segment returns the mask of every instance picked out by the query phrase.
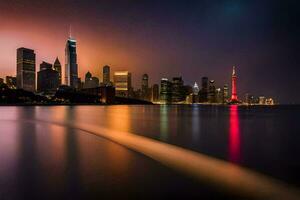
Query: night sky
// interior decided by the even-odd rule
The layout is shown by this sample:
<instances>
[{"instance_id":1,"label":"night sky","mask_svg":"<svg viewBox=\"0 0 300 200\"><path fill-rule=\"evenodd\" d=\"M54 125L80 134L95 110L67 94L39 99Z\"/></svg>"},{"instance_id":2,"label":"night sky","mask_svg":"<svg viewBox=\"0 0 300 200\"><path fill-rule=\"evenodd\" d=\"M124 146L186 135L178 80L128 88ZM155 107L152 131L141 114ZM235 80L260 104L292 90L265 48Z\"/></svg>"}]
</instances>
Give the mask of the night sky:
<instances>
[{"instance_id":1,"label":"night sky","mask_svg":"<svg viewBox=\"0 0 300 200\"><path fill-rule=\"evenodd\" d=\"M217 86L221 86L225 83L230 83L231 70L233 65L237 66L238 80L238 93L242 99L246 92L256 95L272 96L281 103L300 103L300 67L300 4L295 1L257 0L199 1L173 1L163 0L159 1L127 0L119 1L103 0L0 0L0 77L16 74L16 48L23 46L34 49L37 54L37 68L42 60L53 63L57 55L64 65L64 46L69 33L69 26L72 25L72 34L78 41L77 50L80 76L83 77L88 70L95 75L101 77L102 65L109 64L113 70L130 70L133 74L133 80L136 87L140 85L142 73L149 73L151 84L158 83L161 77L183 76L185 83L190 84L196 82L200 83L202 75L215 80Z\"/></svg>"}]
</instances>

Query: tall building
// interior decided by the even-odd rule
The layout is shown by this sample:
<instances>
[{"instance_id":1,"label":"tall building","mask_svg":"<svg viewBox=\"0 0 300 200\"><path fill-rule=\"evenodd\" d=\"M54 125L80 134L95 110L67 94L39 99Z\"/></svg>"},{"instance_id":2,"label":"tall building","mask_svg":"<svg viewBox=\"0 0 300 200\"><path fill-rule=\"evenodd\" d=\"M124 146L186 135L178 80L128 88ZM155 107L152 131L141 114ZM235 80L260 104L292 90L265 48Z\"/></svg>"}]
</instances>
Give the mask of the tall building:
<instances>
[{"instance_id":1,"label":"tall building","mask_svg":"<svg viewBox=\"0 0 300 200\"><path fill-rule=\"evenodd\" d=\"M44 62L40 64L40 69L41 69L37 74L37 91L39 92L43 92L47 94L54 94L58 88L60 84L59 83L59 72L53 69L51 64Z\"/></svg>"},{"instance_id":2,"label":"tall building","mask_svg":"<svg viewBox=\"0 0 300 200\"><path fill-rule=\"evenodd\" d=\"M184 81L183 83L182 77L174 77L172 80L172 102L180 102L185 100L184 87L183 87L184 85Z\"/></svg>"},{"instance_id":3,"label":"tall building","mask_svg":"<svg viewBox=\"0 0 300 200\"><path fill-rule=\"evenodd\" d=\"M35 76L36 70L36 56L33 50L25 48L21 48L17 49L17 88L19 89L23 89L29 91L34 92L36 88L36 74Z\"/></svg>"},{"instance_id":4,"label":"tall building","mask_svg":"<svg viewBox=\"0 0 300 200\"><path fill-rule=\"evenodd\" d=\"M114 82L115 86L116 96L125 97L130 97L131 95L132 88L131 83L131 73L130 73L127 71L116 71L114 74Z\"/></svg>"},{"instance_id":5,"label":"tall building","mask_svg":"<svg viewBox=\"0 0 300 200\"><path fill-rule=\"evenodd\" d=\"M171 103L172 101L172 84L168 79L164 78L161 79L160 92L160 99L162 103Z\"/></svg>"},{"instance_id":6,"label":"tall building","mask_svg":"<svg viewBox=\"0 0 300 200\"><path fill-rule=\"evenodd\" d=\"M199 91L200 91L197 83L195 81L193 88L193 93L194 95L198 95Z\"/></svg>"},{"instance_id":7,"label":"tall building","mask_svg":"<svg viewBox=\"0 0 300 200\"><path fill-rule=\"evenodd\" d=\"M61 64L58 58L58 56L55 61L53 67L54 67L54 71L55 69L59 74L59 85L63 84L62 83L62 69Z\"/></svg>"},{"instance_id":8,"label":"tall building","mask_svg":"<svg viewBox=\"0 0 300 200\"><path fill-rule=\"evenodd\" d=\"M227 84L225 84L223 88L223 103L227 103L229 99L229 89Z\"/></svg>"},{"instance_id":9,"label":"tall building","mask_svg":"<svg viewBox=\"0 0 300 200\"><path fill-rule=\"evenodd\" d=\"M236 73L235 66L233 66L232 77L232 89L231 102L236 102L238 101L237 92L237 88L236 84L237 78Z\"/></svg>"},{"instance_id":10,"label":"tall building","mask_svg":"<svg viewBox=\"0 0 300 200\"><path fill-rule=\"evenodd\" d=\"M148 84L149 78L148 74L143 74L142 78L141 91L141 95L143 100L151 101L150 100L150 92Z\"/></svg>"},{"instance_id":11,"label":"tall building","mask_svg":"<svg viewBox=\"0 0 300 200\"><path fill-rule=\"evenodd\" d=\"M201 102L207 102L208 100L208 77L202 77L202 80L199 100Z\"/></svg>"},{"instance_id":12,"label":"tall building","mask_svg":"<svg viewBox=\"0 0 300 200\"><path fill-rule=\"evenodd\" d=\"M208 102L211 103L215 103L216 101L216 91L214 83L215 82L214 80L210 80L209 83L208 98Z\"/></svg>"},{"instance_id":13,"label":"tall building","mask_svg":"<svg viewBox=\"0 0 300 200\"><path fill-rule=\"evenodd\" d=\"M110 85L111 84L110 77L110 67L107 65L106 64L103 68L103 84L106 85Z\"/></svg>"},{"instance_id":14,"label":"tall building","mask_svg":"<svg viewBox=\"0 0 300 200\"><path fill-rule=\"evenodd\" d=\"M152 87L152 102L158 102L159 100L159 85L158 84L154 84Z\"/></svg>"},{"instance_id":15,"label":"tall building","mask_svg":"<svg viewBox=\"0 0 300 200\"><path fill-rule=\"evenodd\" d=\"M0 84L4 84L4 79L2 78L0 78Z\"/></svg>"},{"instance_id":16,"label":"tall building","mask_svg":"<svg viewBox=\"0 0 300 200\"><path fill-rule=\"evenodd\" d=\"M67 41L65 49L65 84L74 88L78 88L78 67L77 62L76 43L77 43L76 40L69 37L69 38Z\"/></svg>"},{"instance_id":17,"label":"tall building","mask_svg":"<svg viewBox=\"0 0 300 200\"><path fill-rule=\"evenodd\" d=\"M15 89L17 85L17 78L12 76L6 76L6 82L7 86L11 89Z\"/></svg>"}]
</instances>

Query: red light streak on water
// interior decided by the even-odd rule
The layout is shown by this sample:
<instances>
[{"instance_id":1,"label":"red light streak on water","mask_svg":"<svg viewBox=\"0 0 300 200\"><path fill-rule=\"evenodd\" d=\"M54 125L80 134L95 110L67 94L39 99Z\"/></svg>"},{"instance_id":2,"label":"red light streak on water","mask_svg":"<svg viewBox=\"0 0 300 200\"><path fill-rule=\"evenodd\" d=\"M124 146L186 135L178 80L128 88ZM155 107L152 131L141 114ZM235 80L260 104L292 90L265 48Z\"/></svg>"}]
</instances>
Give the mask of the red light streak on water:
<instances>
[{"instance_id":1,"label":"red light streak on water","mask_svg":"<svg viewBox=\"0 0 300 200\"><path fill-rule=\"evenodd\" d=\"M238 163L240 162L240 129L239 124L238 107L237 105L234 105L230 106L230 117L229 136L229 159L231 162Z\"/></svg>"}]
</instances>

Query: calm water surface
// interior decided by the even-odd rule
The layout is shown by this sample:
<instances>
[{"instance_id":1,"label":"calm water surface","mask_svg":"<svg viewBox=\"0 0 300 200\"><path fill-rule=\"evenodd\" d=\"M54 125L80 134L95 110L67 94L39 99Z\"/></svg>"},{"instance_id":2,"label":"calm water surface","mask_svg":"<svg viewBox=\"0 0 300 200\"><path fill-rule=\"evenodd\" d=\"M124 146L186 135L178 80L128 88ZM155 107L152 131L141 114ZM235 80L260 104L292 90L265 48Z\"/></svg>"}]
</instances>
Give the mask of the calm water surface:
<instances>
[{"instance_id":1,"label":"calm water surface","mask_svg":"<svg viewBox=\"0 0 300 200\"><path fill-rule=\"evenodd\" d=\"M120 198L149 197L149 198L182 196L187 197L194 197L225 198L223 195L202 184L187 178L146 157L100 137L78 130L53 124L38 123L42 120L57 122L86 123L140 135L189 149L243 166L300 187L300 160L298 154L300 150L300 139L299 106L255 107L250 108L233 106L228 107L216 106L82 106L70 107L64 106L42 107L0 107L0 199L57 198L65 198L70 199L92 197L98 198L106 196Z\"/></svg>"}]
</instances>

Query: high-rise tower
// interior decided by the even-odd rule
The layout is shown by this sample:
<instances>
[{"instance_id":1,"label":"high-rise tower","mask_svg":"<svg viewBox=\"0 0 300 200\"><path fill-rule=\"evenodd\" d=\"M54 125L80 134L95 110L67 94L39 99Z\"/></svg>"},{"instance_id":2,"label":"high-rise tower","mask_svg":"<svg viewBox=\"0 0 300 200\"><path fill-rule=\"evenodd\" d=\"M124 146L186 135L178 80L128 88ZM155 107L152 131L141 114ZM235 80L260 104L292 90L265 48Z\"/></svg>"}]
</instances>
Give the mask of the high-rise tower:
<instances>
[{"instance_id":1,"label":"high-rise tower","mask_svg":"<svg viewBox=\"0 0 300 200\"><path fill-rule=\"evenodd\" d=\"M103 68L103 84L105 85L109 85L110 83L110 67L107 65L106 64Z\"/></svg>"},{"instance_id":2,"label":"high-rise tower","mask_svg":"<svg viewBox=\"0 0 300 200\"><path fill-rule=\"evenodd\" d=\"M232 79L232 91L231 100L232 102L237 101L238 101L237 95L237 91L236 82L237 78L236 73L235 66L233 66Z\"/></svg>"},{"instance_id":3,"label":"high-rise tower","mask_svg":"<svg viewBox=\"0 0 300 200\"><path fill-rule=\"evenodd\" d=\"M25 48L21 48L17 49L17 88L22 89L29 91L34 92L36 88L36 80L35 82L36 74L35 76L36 69L36 65L35 67L36 61L36 55L33 50Z\"/></svg>"},{"instance_id":4,"label":"high-rise tower","mask_svg":"<svg viewBox=\"0 0 300 200\"><path fill-rule=\"evenodd\" d=\"M62 71L61 64L58 58L58 56L55 61L53 66L54 70L56 70L59 74L59 85L63 84L62 83Z\"/></svg>"},{"instance_id":5,"label":"high-rise tower","mask_svg":"<svg viewBox=\"0 0 300 200\"><path fill-rule=\"evenodd\" d=\"M65 84L72 87L77 88L78 88L78 68L77 61L76 44L76 40L69 37L69 38L67 41L65 51Z\"/></svg>"}]
</instances>

